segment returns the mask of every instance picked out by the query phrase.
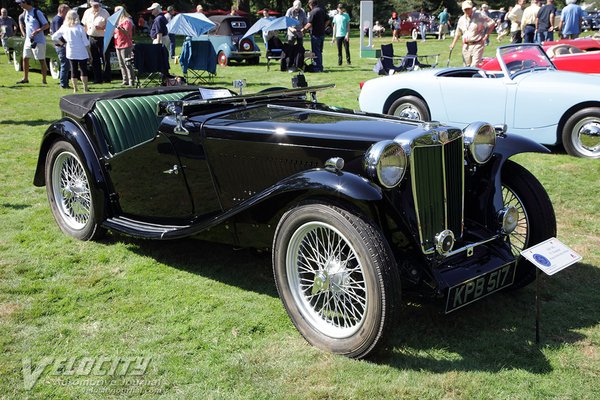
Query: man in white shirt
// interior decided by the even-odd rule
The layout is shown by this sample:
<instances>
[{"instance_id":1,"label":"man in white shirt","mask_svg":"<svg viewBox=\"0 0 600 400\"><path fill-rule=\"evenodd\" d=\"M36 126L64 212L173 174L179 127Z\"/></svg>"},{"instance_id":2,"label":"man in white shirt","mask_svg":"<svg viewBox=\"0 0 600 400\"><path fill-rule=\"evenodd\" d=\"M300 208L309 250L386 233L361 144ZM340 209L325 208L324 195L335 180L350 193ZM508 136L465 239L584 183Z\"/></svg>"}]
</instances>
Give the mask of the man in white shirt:
<instances>
[{"instance_id":1,"label":"man in white shirt","mask_svg":"<svg viewBox=\"0 0 600 400\"><path fill-rule=\"evenodd\" d=\"M100 84L104 82L110 83L111 79L111 71L109 57L104 54L104 35L106 22L110 15L107 10L103 9L99 0L92 0L89 7L84 13L81 21L89 38L90 44L90 51L92 58L92 69L95 83ZM101 67L104 63L104 69Z\"/></svg>"}]
</instances>

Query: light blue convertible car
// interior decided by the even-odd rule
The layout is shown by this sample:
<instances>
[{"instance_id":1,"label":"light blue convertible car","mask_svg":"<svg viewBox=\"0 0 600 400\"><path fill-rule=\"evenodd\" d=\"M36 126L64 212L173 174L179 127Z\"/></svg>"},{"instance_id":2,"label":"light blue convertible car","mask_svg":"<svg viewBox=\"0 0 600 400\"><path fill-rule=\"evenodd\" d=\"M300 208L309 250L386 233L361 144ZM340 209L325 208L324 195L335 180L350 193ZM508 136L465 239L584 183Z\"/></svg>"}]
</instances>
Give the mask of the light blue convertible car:
<instances>
[{"instance_id":1,"label":"light blue convertible car","mask_svg":"<svg viewBox=\"0 0 600 400\"><path fill-rule=\"evenodd\" d=\"M254 41L252 37L242 38L250 26L248 19L240 16L224 15L215 15L208 18L217 25L207 34L201 35L198 40L206 40L211 42L217 53L218 64L222 66L228 65L231 60L240 62L246 60L248 64L258 64L260 57L260 50Z\"/></svg>"},{"instance_id":2,"label":"light blue convertible car","mask_svg":"<svg viewBox=\"0 0 600 400\"><path fill-rule=\"evenodd\" d=\"M463 67L431 69L402 73L370 80L364 83L359 98L360 108L364 111L396 115L413 119L440 121L445 124L465 127L475 118L488 121L494 124L507 124L507 133L524 136L543 144L551 145L562 144L569 154L580 157L600 158L600 76L557 70L540 46L533 44L506 45L496 50L501 71L485 71L479 68Z\"/></svg>"}]
</instances>

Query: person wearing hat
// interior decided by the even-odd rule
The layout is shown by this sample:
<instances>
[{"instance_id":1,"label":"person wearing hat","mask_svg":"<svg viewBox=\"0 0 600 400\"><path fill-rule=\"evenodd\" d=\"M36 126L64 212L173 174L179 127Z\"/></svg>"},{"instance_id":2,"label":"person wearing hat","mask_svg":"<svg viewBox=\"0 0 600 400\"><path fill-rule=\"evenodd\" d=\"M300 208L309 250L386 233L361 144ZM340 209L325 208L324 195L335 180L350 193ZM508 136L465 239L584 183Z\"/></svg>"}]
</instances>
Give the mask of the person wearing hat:
<instances>
[{"instance_id":1,"label":"person wearing hat","mask_svg":"<svg viewBox=\"0 0 600 400\"><path fill-rule=\"evenodd\" d=\"M168 35L170 43L169 46L169 54L171 58L171 59L175 59L175 42L176 38L174 34L169 33ZM167 12L165 15L165 19L166 17L168 23L171 21L175 14L175 12L174 7L171 5L167 7Z\"/></svg>"},{"instance_id":2,"label":"person wearing hat","mask_svg":"<svg viewBox=\"0 0 600 400\"><path fill-rule=\"evenodd\" d=\"M532 43L535 41L536 31L536 23L537 15L540 9L539 0L531 0L531 5L524 10L523 15L521 21L521 29L524 43Z\"/></svg>"},{"instance_id":3,"label":"person wearing hat","mask_svg":"<svg viewBox=\"0 0 600 400\"><path fill-rule=\"evenodd\" d=\"M457 27L454 38L450 46L451 51L458 40L462 35L462 53L464 65L474 67L481 61L485 47L485 43L488 38L490 33L495 29L495 22L490 18L481 13L473 11L473 2L467 0L462 3L462 9L464 13L458 20Z\"/></svg>"},{"instance_id":4,"label":"person wearing hat","mask_svg":"<svg viewBox=\"0 0 600 400\"><path fill-rule=\"evenodd\" d=\"M351 64L349 45L349 32L350 16L346 12L346 7L343 3L339 3L337 9L338 13L333 18L333 23L332 21L333 28L332 43L336 42L338 51L338 66L342 66L342 44L345 50L347 66Z\"/></svg>"},{"instance_id":5,"label":"person wearing hat","mask_svg":"<svg viewBox=\"0 0 600 400\"><path fill-rule=\"evenodd\" d=\"M24 77L16 84L23 84L28 83L29 67L29 59L33 58L39 61L41 66L42 79L42 83L46 85L47 66L45 58L46 44L46 40L44 34L44 30L49 28L49 24L42 12L38 9L32 6L32 0L16 0L16 3L24 10L25 38L23 50L23 67Z\"/></svg>"},{"instance_id":6,"label":"person wearing hat","mask_svg":"<svg viewBox=\"0 0 600 400\"><path fill-rule=\"evenodd\" d=\"M104 53L104 37L106 22L111 15L106 11L97 0L92 0L88 9L84 13L81 22L84 26L90 42L90 51L92 59L92 68L94 76L94 83L99 84L105 82L110 83L111 79L111 71L109 58ZM104 64L104 70L102 67Z\"/></svg>"},{"instance_id":7,"label":"person wearing hat","mask_svg":"<svg viewBox=\"0 0 600 400\"><path fill-rule=\"evenodd\" d=\"M153 40L153 44L163 44L168 50L170 45L170 39L169 39L167 26L168 22L162 11L162 6L158 3L153 3L147 10L151 11L155 18L150 31L150 36Z\"/></svg>"},{"instance_id":8,"label":"person wearing hat","mask_svg":"<svg viewBox=\"0 0 600 400\"><path fill-rule=\"evenodd\" d=\"M302 27L307 24L307 16L305 11L302 7L302 4L300 0L295 0L292 6L286 12L285 16L298 20L299 24L293 27L289 27L287 31L287 35L288 43L292 44L295 42L301 46L303 45L303 36L301 32Z\"/></svg>"}]
</instances>

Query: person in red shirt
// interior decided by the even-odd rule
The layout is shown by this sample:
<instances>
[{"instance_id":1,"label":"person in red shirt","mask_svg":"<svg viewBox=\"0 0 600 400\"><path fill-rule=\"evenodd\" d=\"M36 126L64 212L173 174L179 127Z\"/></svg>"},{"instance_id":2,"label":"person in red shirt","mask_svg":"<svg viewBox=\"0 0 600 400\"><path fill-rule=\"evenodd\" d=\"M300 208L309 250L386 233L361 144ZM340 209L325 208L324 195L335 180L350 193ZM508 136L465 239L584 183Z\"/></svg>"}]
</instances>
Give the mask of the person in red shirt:
<instances>
[{"instance_id":1,"label":"person in red shirt","mask_svg":"<svg viewBox=\"0 0 600 400\"><path fill-rule=\"evenodd\" d=\"M115 7L115 12L121 9L124 9L119 19L118 24L114 32L114 42L118 60L122 76L122 86L133 86L135 81L133 66L131 62L126 62L126 60L132 58L133 54L133 43L132 39L133 29L133 23L130 16L122 6Z\"/></svg>"}]
</instances>

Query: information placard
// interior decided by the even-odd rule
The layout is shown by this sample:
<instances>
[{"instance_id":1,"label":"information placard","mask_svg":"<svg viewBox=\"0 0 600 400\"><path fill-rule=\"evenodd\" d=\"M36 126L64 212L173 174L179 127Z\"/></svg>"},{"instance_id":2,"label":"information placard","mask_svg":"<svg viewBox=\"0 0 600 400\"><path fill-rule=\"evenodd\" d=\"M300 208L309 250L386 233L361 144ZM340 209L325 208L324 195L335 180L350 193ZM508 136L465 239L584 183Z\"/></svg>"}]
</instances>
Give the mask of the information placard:
<instances>
[{"instance_id":1,"label":"information placard","mask_svg":"<svg viewBox=\"0 0 600 400\"><path fill-rule=\"evenodd\" d=\"M522 251L521 255L534 264L539 269L548 275L552 275L581 260L581 256L562 242L555 238L550 238L550 239Z\"/></svg>"}]
</instances>

